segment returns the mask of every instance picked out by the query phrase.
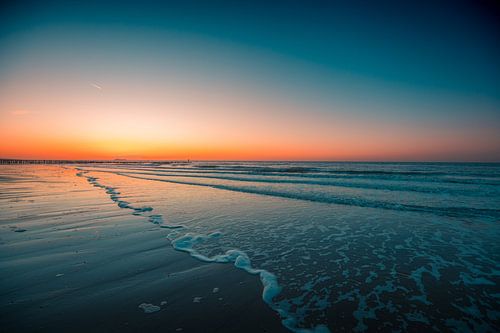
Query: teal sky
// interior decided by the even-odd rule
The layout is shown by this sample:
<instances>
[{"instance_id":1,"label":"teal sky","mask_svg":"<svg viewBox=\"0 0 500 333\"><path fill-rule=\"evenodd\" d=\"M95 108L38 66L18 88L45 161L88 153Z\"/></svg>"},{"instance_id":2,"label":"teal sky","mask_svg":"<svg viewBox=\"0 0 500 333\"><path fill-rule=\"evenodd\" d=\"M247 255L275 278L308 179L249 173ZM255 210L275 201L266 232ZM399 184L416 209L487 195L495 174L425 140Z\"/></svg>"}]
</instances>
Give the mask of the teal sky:
<instances>
[{"instance_id":1,"label":"teal sky","mask_svg":"<svg viewBox=\"0 0 500 333\"><path fill-rule=\"evenodd\" d=\"M351 119L344 125L356 127L356 121L370 122L384 130L407 128L413 130L414 139L407 141L419 145L419 137L433 136L440 140L438 133L443 133L448 143L440 150L427 155L422 151L415 159L500 161L500 45L500 9L495 2L482 1L384 2L375 4L371 2L221 2L204 3L189 1L143 2L37 2L14 1L0 6L0 97L4 97L0 112L9 113L13 107L24 108L18 97L23 86L46 83L47 87L61 81L105 84L126 81L139 87L190 87L218 89L229 95L244 95L248 100L272 99L296 106L294 112L324 122L333 119ZM463 151L459 146L462 141L467 143Z\"/></svg>"}]
</instances>

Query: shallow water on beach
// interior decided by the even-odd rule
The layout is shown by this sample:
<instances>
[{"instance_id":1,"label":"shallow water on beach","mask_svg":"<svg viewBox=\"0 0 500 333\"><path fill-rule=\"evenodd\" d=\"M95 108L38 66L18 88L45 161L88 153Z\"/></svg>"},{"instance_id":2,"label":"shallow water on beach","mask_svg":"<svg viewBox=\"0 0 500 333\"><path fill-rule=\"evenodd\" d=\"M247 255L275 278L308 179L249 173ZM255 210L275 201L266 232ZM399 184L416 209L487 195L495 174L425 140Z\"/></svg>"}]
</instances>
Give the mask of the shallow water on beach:
<instances>
[{"instance_id":1,"label":"shallow water on beach","mask_svg":"<svg viewBox=\"0 0 500 333\"><path fill-rule=\"evenodd\" d=\"M130 213L168 230L168 238L176 249L207 262L232 263L248 272L259 276L263 284L263 298L270 307L280 314L284 326L294 331L305 329L321 331L418 330L498 331L500 316L500 165L491 164L373 163L338 163L196 162L192 163L93 164L67 167L73 176L86 178L89 186L106 193L109 200ZM21 171L10 176L23 178Z\"/></svg>"}]
</instances>

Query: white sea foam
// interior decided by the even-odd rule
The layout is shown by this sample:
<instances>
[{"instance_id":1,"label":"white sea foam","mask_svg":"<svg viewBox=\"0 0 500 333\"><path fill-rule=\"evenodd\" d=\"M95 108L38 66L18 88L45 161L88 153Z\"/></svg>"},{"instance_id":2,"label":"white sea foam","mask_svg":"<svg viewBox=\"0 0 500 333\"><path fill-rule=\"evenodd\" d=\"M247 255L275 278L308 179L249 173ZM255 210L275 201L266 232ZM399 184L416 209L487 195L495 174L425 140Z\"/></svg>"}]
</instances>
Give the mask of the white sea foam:
<instances>
[{"instance_id":1,"label":"white sea foam","mask_svg":"<svg viewBox=\"0 0 500 333\"><path fill-rule=\"evenodd\" d=\"M138 307L142 309L144 312L145 313L152 313L160 311L161 309L160 307L152 304L147 303L143 303L138 306Z\"/></svg>"},{"instance_id":2,"label":"white sea foam","mask_svg":"<svg viewBox=\"0 0 500 333\"><path fill-rule=\"evenodd\" d=\"M150 222L154 224L159 224L160 226L163 222L163 218L162 215L157 214L155 215L150 215L148 218Z\"/></svg>"}]
</instances>

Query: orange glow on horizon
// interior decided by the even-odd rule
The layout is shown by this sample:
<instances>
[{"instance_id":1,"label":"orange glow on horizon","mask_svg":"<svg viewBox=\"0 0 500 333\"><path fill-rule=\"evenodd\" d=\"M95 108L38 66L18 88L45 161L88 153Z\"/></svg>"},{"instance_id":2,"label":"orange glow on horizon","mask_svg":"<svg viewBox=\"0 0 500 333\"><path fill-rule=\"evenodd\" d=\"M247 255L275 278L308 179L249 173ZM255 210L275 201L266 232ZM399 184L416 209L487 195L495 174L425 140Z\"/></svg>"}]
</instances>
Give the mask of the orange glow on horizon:
<instances>
[{"instance_id":1,"label":"orange glow on horizon","mask_svg":"<svg viewBox=\"0 0 500 333\"><path fill-rule=\"evenodd\" d=\"M145 160L286 160L376 161L435 160L453 159L453 154L444 155L443 151L450 151L450 147L458 146L453 140L433 145L431 141L419 149L407 150L408 140L396 142L392 145L387 145L382 142L370 142L367 137L364 142L360 142L340 140L338 144L331 143L323 146L305 142L301 143L297 141L291 144L276 142L267 142L262 141L253 143L237 142L227 142L223 144L204 142L171 143L153 142L144 140L123 138L119 139L99 140L57 137L41 138L27 136L17 136L15 140L3 140L3 133L0 145L0 158L41 159L85 159L108 160L118 159ZM474 144L469 144L469 150L474 151ZM466 148L462 144L461 149Z\"/></svg>"},{"instance_id":2,"label":"orange glow on horizon","mask_svg":"<svg viewBox=\"0 0 500 333\"><path fill-rule=\"evenodd\" d=\"M161 84L151 85L126 82L113 82L84 84L56 77L46 82L42 76L33 78L28 87L14 81L0 87L0 158L43 159L95 159L110 160L118 158L156 160L342 160L364 161L447 160L478 160L483 156L495 156L497 135L494 130L489 132L481 128L470 128L464 133L423 123L382 120L371 114L330 105L326 106L309 101L302 103L276 96L259 94L236 87L229 87L216 82L210 87L195 84Z\"/></svg>"}]
</instances>

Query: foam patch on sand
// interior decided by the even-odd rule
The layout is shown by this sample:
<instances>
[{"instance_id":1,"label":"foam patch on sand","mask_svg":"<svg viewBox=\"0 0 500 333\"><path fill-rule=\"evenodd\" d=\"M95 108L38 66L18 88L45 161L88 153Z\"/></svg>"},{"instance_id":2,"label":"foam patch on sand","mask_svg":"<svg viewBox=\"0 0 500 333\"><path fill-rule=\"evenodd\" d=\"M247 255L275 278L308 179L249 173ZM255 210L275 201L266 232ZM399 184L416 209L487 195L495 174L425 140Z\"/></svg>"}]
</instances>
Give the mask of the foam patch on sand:
<instances>
[{"instance_id":1,"label":"foam patch on sand","mask_svg":"<svg viewBox=\"0 0 500 333\"><path fill-rule=\"evenodd\" d=\"M154 224L161 225L163 223L163 219L162 215L158 214L153 214L155 215L150 215L148 219L149 221L150 222Z\"/></svg>"},{"instance_id":2,"label":"foam patch on sand","mask_svg":"<svg viewBox=\"0 0 500 333\"><path fill-rule=\"evenodd\" d=\"M145 313L152 313L160 311L161 309L160 307L152 304L147 303L143 303L138 306L138 307L142 309L144 312Z\"/></svg>"},{"instance_id":3,"label":"foam patch on sand","mask_svg":"<svg viewBox=\"0 0 500 333\"><path fill-rule=\"evenodd\" d=\"M160 214L152 214L154 215L149 215L148 218L149 222L158 225L162 228L172 229L176 229L185 228L185 226L181 225L175 225L165 224L165 222L163 216Z\"/></svg>"}]
</instances>

